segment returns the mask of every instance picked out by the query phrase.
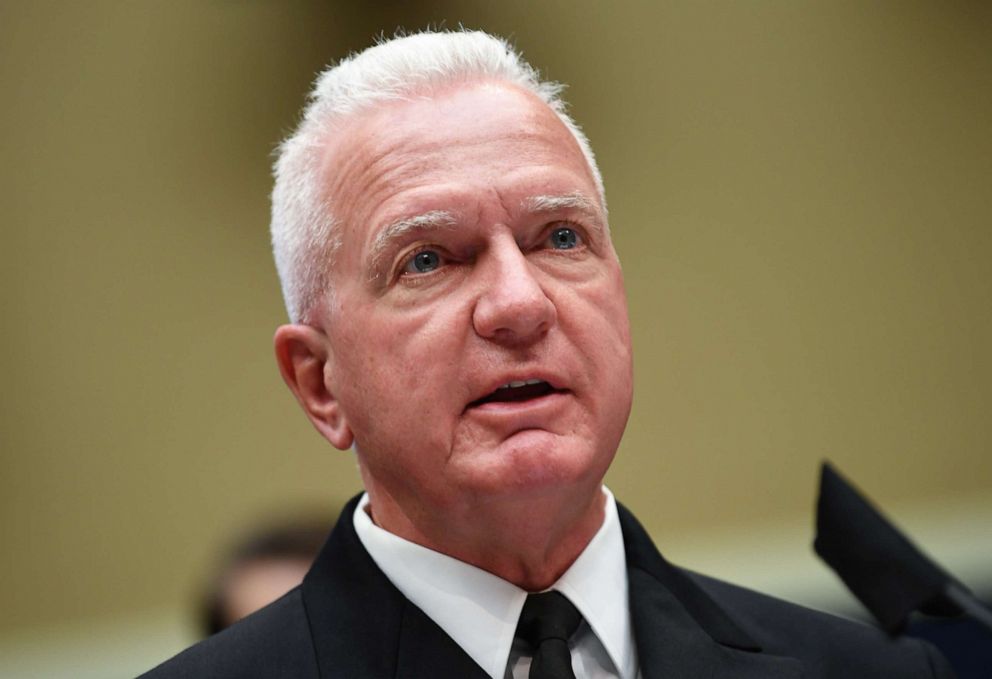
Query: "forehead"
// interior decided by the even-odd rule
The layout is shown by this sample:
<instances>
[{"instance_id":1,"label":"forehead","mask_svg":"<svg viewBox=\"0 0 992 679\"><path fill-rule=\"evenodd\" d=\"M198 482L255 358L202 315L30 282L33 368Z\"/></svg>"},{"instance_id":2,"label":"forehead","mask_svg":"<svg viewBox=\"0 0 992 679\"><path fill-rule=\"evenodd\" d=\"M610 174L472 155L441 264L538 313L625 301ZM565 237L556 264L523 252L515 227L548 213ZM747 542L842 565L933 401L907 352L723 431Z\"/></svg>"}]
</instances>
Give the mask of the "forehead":
<instances>
[{"instance_id":1,"label":"forehead","mask_svg":"<svg viewBox=\"0 0 992 679\"><path fill-rule=\"evenodd\" d=\"M332 133L323 156L323 180L332 209L341 224L343 246L367 243L383 226L409 216L439 210L480 214L494 202L509 208L533 196L583 194L599 208L599 198L590 169L573 136L553 112L533 94L506 84L477 83L455 87L442 93L383 105L373 111L355 116Z\"/></svg>"}]
</instances>

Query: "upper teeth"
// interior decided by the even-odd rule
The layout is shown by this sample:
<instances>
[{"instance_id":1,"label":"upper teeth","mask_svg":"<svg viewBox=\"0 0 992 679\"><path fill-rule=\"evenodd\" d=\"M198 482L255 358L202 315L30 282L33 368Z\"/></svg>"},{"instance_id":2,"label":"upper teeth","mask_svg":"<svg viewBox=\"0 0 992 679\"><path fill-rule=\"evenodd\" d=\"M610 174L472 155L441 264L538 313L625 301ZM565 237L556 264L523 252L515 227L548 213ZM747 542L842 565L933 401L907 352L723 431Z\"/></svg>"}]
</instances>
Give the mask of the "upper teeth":
<instances>
[{"instance_id":1,"label":"upper teeth","mask_svg":"<svg viewBox=\"0 0 992 679\"><path fill-rule=\"evenodd\" d=\"M499 387L500 389L511 388L516 388L521 387L527 385L531 385L538 384L543 382L543 380L537 379L529 379L524 381L512 381Z\"/></svg>"}]
</instances>

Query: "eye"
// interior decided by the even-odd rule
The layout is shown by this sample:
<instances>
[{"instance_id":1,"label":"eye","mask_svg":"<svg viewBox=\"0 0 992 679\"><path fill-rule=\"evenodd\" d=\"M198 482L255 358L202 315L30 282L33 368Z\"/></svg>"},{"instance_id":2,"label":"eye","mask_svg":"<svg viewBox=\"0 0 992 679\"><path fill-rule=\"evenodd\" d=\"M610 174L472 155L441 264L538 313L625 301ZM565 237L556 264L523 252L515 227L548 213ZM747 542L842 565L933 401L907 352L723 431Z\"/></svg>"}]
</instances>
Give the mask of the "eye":
<instances>
[{"instance_id":1,"label":"eye","mask_svg":"<svg viewBox=\"0 0 992 679\"><path fill-rule=\"evenodd\" d=\"M549 236L549 244L552 248L562 250L573 249L582 243L581 238L576 230L568 227L561 227L553 230Z\"/></svg>"},{"instance_id":2,"label":"eye","mask_svg":"<svg viewBox=\"0 0 992 679\"><path fill-rule=\"evenodd\" d=\"M436 250L425 249L417 252L405 262L403 273L410 274L422 274L429 273L435 270L440 266L442 262L440 254Z\"/></svg>"}]
</instances>

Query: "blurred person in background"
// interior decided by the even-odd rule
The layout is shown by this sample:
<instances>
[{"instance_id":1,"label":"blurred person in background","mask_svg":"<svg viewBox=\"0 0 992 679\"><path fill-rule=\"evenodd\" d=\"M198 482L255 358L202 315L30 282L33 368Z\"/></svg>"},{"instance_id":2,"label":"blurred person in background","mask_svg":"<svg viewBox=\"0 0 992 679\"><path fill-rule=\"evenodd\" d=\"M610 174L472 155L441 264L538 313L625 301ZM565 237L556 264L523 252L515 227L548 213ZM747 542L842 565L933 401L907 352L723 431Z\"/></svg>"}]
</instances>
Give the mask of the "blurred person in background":
<instances>
[{"instance_id":1,"label":"blurred person in background","mask_svg":"<svg viewBox=\"0 0 992 679\"><path fill-rule=\"evenodd\" d=\"M333 522L322 518L301 517L290 521L285 521L261 531L254 531L237 543L225 556L215 574L210 579L199 608L200 628L205 636L213 635L274 601L301 583L327 536Z\"/></svg>"}]
</instances>

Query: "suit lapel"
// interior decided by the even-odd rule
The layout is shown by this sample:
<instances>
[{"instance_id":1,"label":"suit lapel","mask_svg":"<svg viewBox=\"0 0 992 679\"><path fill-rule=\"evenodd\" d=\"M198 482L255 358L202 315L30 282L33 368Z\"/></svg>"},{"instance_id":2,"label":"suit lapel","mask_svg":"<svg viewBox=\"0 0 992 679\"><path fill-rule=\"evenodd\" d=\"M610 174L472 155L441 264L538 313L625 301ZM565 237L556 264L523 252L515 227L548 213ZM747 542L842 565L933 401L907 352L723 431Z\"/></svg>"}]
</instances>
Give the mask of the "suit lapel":
<instances>
[{"instance_id":1,"label":"suit lapel","mask_svg":"<svg viewBox=\"0 0 992 679\"><path fill-rule=\"evenodd\" d=\"M439 677L456 677L468 679L489 679L488 674L434 622L420 608L408 603L405 613L398 645L397 658L397 677L422 677L426 679L435 679Z\"/></svg>"},{"instance_id":2,"label":"suit lapel","mask_svg":"<svg viewBox=\"0 0 992 679\"><path fill-rule=\"evenodd\" d=\"M353 529L352 516L358 497L346 505L336 526L302 585L303 597L321 677L429 677L452 676L483 679L488 675L442 630L393 586L367 553ZM697 584L662 558L643 529L625 508L618 506L625 546L630 588L630 604L641 674L645 679L713 678L756 679L798 679L804 672L796 659L766 654Z\"/></svg>"},{"instance_id":3,"label":"suit lapel","mask_svg":"<svg viewBox=\"0 0 992 679\"><path fill-rule=\"evenodd\" d=\"M302 585L303 597L321 677L429 677L452 676L484 679L487 675L448 635L397 590L369 556L354 530L352 516L358 500L357 496L345 506L334 529Z\"/></svg>"},{"instance_id":4,"label":"suit lapel","mask_svg":"<svg viewBox=\"0 0 992 679\"><path fill-rule=\"evenodd\" d=\"M618 505L627 561L630 605L641 675L646 679L673 679L697 677L747 679L797 679L803 676L802 664L796 659L762 653L760 648L695 582L663 559L642 527L626 509Z\"/></svg>"}]
</instances>

